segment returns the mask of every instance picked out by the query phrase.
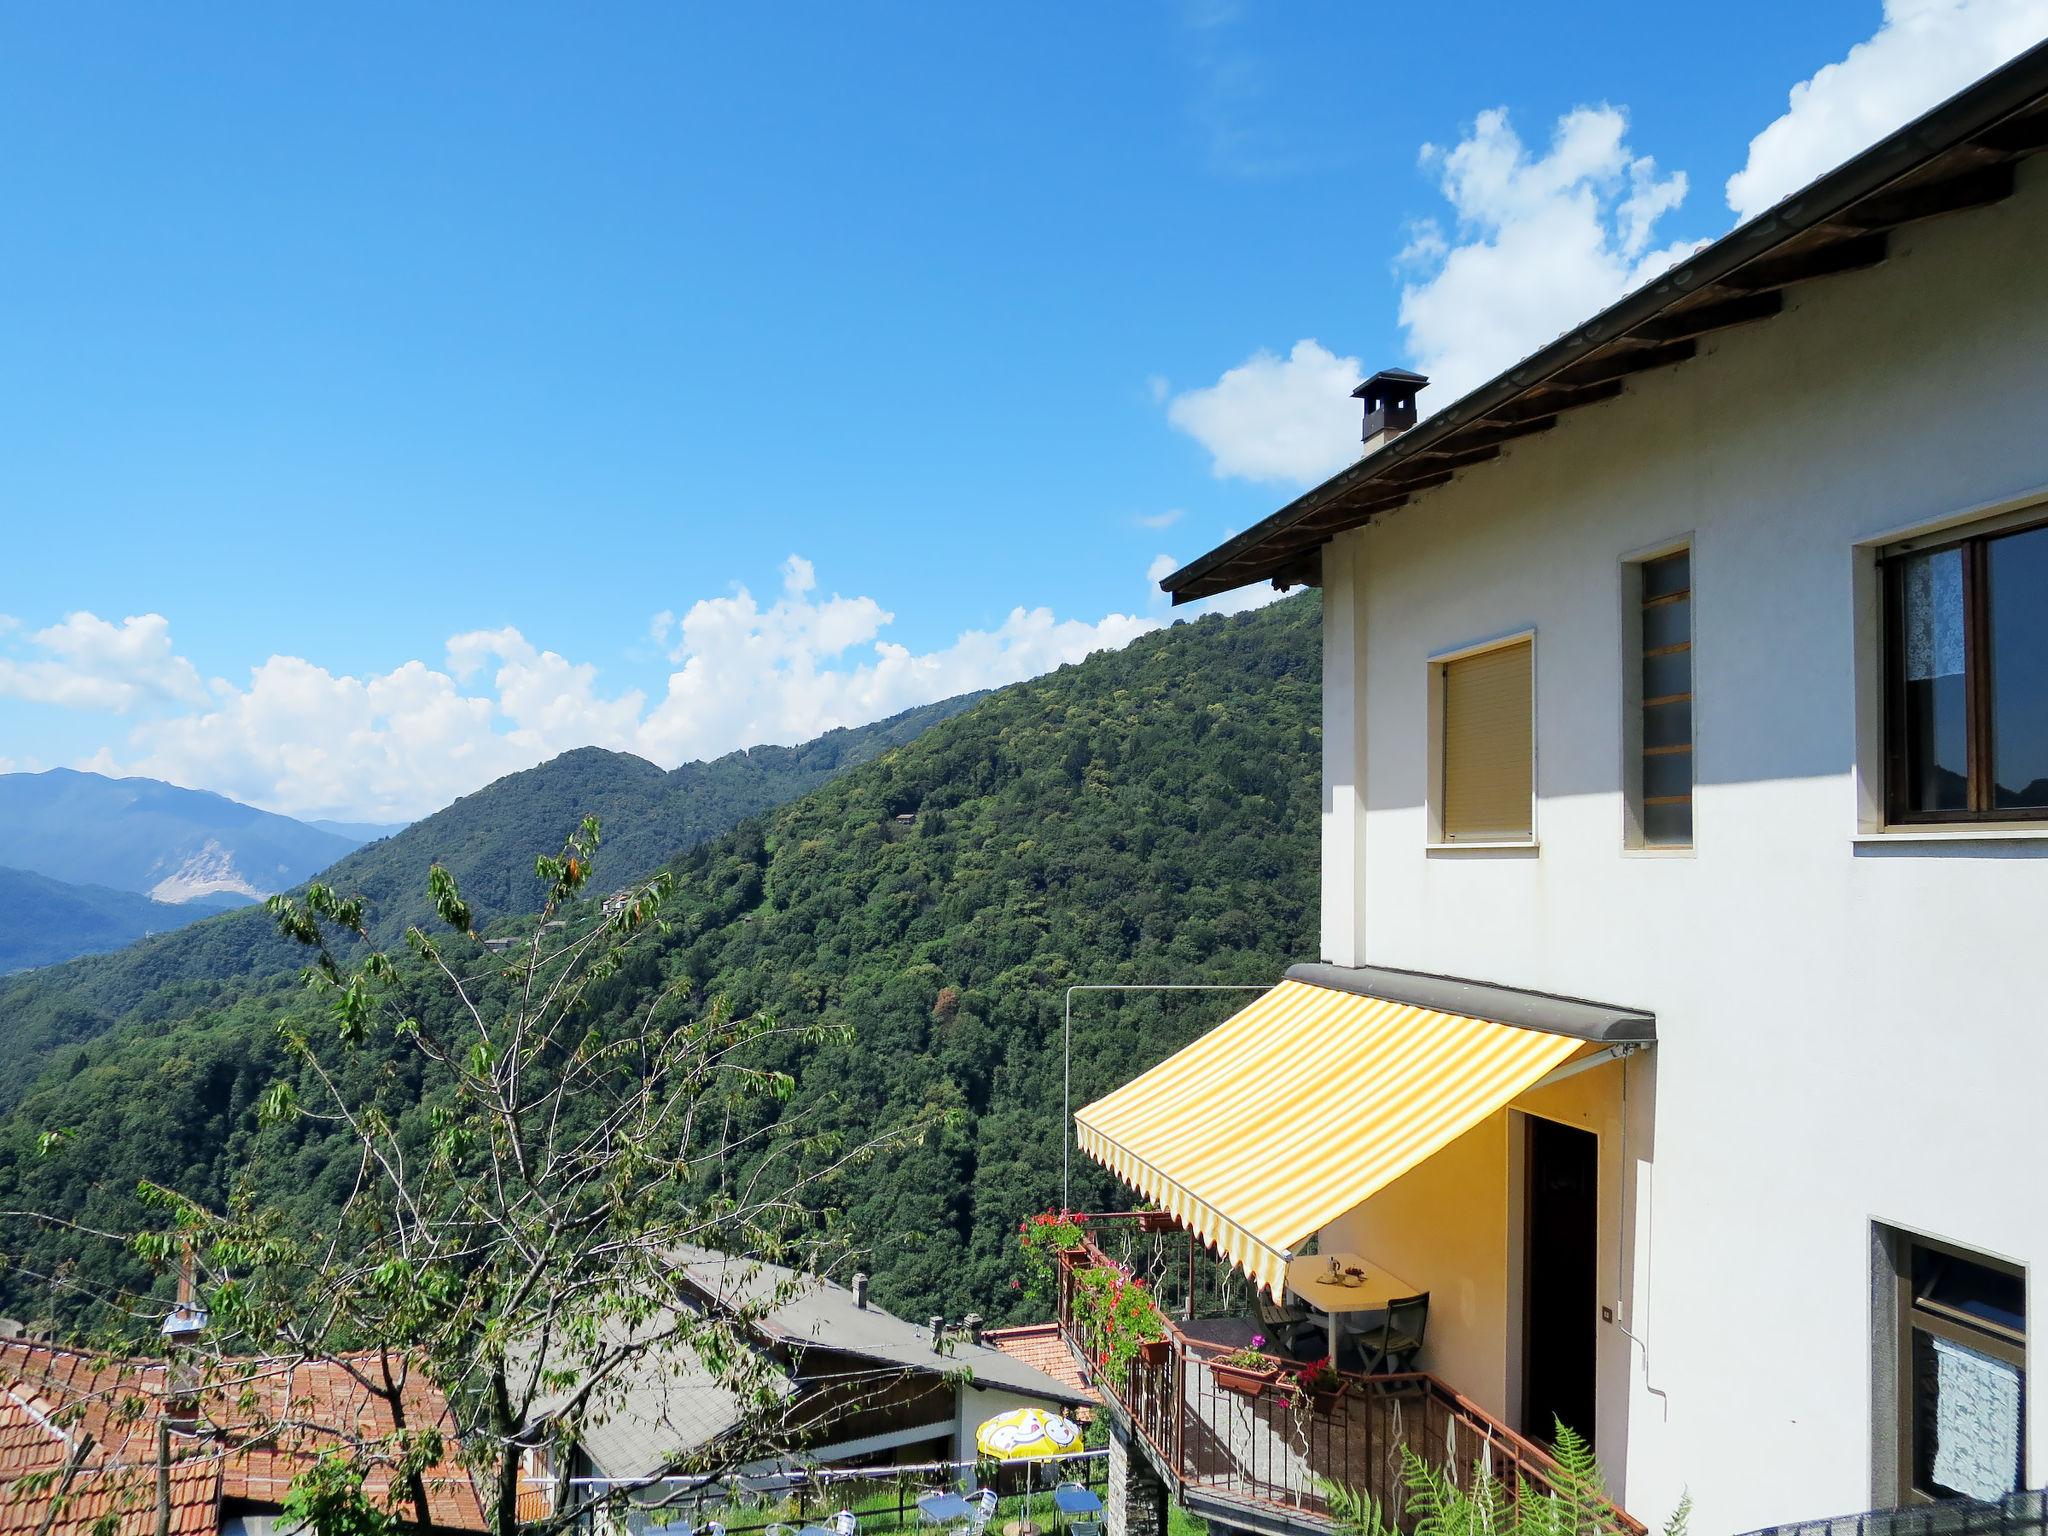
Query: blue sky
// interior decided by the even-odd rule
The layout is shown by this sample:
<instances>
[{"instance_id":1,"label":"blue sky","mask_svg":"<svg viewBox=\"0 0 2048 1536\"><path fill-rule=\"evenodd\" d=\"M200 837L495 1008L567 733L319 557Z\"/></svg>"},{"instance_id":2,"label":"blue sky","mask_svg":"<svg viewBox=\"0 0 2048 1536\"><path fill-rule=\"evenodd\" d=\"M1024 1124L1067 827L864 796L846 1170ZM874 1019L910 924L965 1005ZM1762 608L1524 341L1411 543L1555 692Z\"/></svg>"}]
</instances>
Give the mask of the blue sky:
<instances>
[{"instance_id":1,"label":"blue sky","mask_svg":"<svg viewBox=\"0 0 2048 1536\"><path fill-rule=\"evenodd\" d=\"M307 815L407 816L582 739L676 761L1037 669L1161 619L1146 576L1162 555L1184 561L1334 467L1352 404L1316 405L1351 368L1430 360L1466 386L1660 262L1733 223L1727 178L1840 159L1842 127L1786 114L1790 88L1844 59L1873 136L2048 27L2032 0L1723 4L1711 28L1648 6L840 6L32 7L0 15L0 278L12 296L0 353L0 766L79 763L158 773ZM1488 317L1468 297L1487 256L1518 271L1572 258L1575 217L1604 247Z\"/></svg>"}]
</instances>

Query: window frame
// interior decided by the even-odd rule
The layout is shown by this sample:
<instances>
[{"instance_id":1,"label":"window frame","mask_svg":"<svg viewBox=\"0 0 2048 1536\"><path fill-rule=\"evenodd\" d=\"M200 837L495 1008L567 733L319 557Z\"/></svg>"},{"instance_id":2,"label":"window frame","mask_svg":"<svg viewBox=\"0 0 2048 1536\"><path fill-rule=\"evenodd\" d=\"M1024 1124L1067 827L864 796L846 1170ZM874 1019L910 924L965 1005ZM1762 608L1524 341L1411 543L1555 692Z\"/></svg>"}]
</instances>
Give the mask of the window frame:
<instances>
[{"instance_id":1,"label":"window frame","mask_svg":"<svg viewBox=\"0 0 2048 1536\"><path fill-rule=\"evenodd\" d=\"M2037 506L2025 516L1974 523L1923 538L1898 541L1877 551L1882 637L1881 722L1882 800L1885 825L1902 828L2010 824L2048 824L2048 807L1996 807L1995 773L1988 593L1988 545L1999 539L2048 528L2048 516ZM1961 550L1964 655L1966 774L1968 807L1954 810L1919 810L1905 804L1908 781L1904 639L1904 572L1908 559L1944 553Z\"/></svg>"},{"instance_id":2,"label":"window frame","mask_svg":"<svg viewBox=\"0 0 2048 1536\"><path fill-rule=\"evenodd\" d=\"M1426 849L1431 853L1495 852L1528 852L1538 847L1539 723L1539 676L1537 629L1532 625L1432 652L1426 659L1427 678ZM1445 681L1450 664L1478 655L1523 644L1529 647L1530 732L1529 753L1530 801L1527 836L1489 839L1455 839L1446 835L1447 744L1446 740Z\"/></svg>"},{"instance_id":3,"label":"window frame","mask_svg":"<svg viewBox=\"0 0 2048 1536\"><path fill-rule=\"evenodd\" d=\"M1685 858L1695 855L1699 836L1698 811L1700 720L1698 665L1699 608L1697 539L1691 531L1626 553L1620 557L1620 627L1622 779L1622 849L1625 854L1662 858ZM1647 835L1644 725L1646 654L1640 640L1644 608L1644 573L1647 566L1682 553L1688 557L1686 594L1690 613L1687 639L1690 723L1687 751L1691 764L1689 799L1693 814L1689 837L1683 842L1652 842Z\"/></svg>"},{"instance_id":4,"label":"window frame","mask_svg":"<svg viewBox=\"0 0 2048 1536\"><path fill-rule=\"evenodd\" d=\"M2031 1486L2031 1459L2027 1450L2028 1422L2031 1416L2026 1327L2014 1338L2011 1330L1987 1321L1973 1321L1937 1304L1923 1304L1916 1295L1913 1260L1916 1249L1942 1254L2019 1279L2025 1295L2027 1268L1996 1256L1901 1229L1892 1229L1896 1318L1893 1390L1896 1419L1896 1489L1900 1504L1923 1506L1943 1502L1916 1486L1917 1455L1913 1390L1915 1331L1954 1342L2018 1368L2021 1379L2021 1413L2020 1436L2022 1486Z\"/></svg>"}]
</instances>

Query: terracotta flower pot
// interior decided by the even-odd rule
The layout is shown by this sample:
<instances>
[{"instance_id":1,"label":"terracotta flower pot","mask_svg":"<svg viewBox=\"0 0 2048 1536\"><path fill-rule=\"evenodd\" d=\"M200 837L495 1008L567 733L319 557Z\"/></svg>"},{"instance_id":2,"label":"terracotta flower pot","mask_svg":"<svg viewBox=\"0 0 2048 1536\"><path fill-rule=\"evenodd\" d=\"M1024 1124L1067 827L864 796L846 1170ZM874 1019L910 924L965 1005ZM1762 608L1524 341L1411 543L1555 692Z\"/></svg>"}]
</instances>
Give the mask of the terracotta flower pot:
<instances>
[{"instance_id":1,"label":"terracotta flower pot","mask_svg":"<svg viewBox=\"0 0 2048 1536\"><path fill-rule=\"evenodd\" d=\"M1169 1342L1163 1339L1147 1341L1139 1345L1137 1358L1141 1364L1152 1366L1164 1364L1169 1357Z\"/></svg>"},{"instance_id":2,"label":"terracotta flower pot","mask_svg":"<svg viewBox=\"0 0 2048 1536\"><path fill-rule=\"evenodd\" d=\"M1260 1397L1279 1375L1278 1366L1255 1368L1218 1361L1209 1363L1212 1375L1219 1389L1252 1398Z\"/></svg>"},{"instance_id":3,"label":"terracotta flower pot","mask_svg":"<svg viewBox=\"0 0 2048 1536\"><path fill-rule=\"evenodd\" d=\"M1137 1221L1138 1231L1146 1233L1156 1233L1172 1231L1179 1228L1179 1221L1170 1212L1138 1212Z\"/></svg>"}]
</instances>

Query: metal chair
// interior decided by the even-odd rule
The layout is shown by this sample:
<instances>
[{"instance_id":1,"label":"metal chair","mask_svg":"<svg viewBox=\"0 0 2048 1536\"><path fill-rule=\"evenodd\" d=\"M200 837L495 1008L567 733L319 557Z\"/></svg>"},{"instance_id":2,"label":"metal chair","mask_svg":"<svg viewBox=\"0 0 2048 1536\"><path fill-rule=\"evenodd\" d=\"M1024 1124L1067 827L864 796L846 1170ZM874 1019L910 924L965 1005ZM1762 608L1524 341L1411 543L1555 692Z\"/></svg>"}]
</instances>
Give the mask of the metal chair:
<instances>
[{"instance_id":1,"label":"metal chair","mask_svg":"<svg viewBox=\"0 0 2048 1536\"><path fill-rule=\"evenodd\" d=\"M830 1519L829 1526L834 1536L858 1536L858 1521L849 1508L843 1508Z\"/></svg>"},{"instance_id":2,"label":"metal chair","mask_svg":"<svg viewBox=\"0 0 2048 1536\"><path fill-rule=\"evenodd\" d=\"M1391 1299L1377 1326L1369 1326L1357 1336L1363 1360L1363 1373L1369 1375L1392 1374L1411 1370L1424 1341L1429 1304L1429 1292L1413 1296Z\"/></svg>"},{"instance_id":3,"label":"metal chair","mask_svg":"<svg viewBox=\"0 0 2048 1536\"><path fill-rule=\"evenodd\" d=\"M993 1489L981 1489L974 1501L974 1508L968 1529L971 1536L983 1536L999 1508L999 1497Z\"/></svg>"}]
</instances>

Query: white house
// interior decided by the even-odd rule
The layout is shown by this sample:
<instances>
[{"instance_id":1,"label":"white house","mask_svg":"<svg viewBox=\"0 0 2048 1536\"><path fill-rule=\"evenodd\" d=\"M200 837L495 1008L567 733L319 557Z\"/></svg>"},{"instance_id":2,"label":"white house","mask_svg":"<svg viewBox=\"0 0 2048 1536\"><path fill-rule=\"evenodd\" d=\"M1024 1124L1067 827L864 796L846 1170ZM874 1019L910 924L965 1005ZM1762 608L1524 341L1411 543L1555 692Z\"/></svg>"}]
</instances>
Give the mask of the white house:
<instances>
[{"instance_id":1,"label":"white house","mask_svg":"<svg viewBox=\"0 0 2048 1536\"><path fill-rule=\"evenodd\" d=\"M1323 1252L1355 1253L1431 1296L1419 1368L1533 1438L1561 1415L1592 1435L1618 1502L1654 1525L1690 1490L1696 1531L1712 1532L2048 1481L2048 1421L2025 1392L2040 1306L2028 1283L2048 1255L2048 450L2048 159L2048 45L2024 56L1419 425L1413 375L1367 382L1367 451L1354 466L1162 582L1179 602L1262 581L1320 584L1324 616L1323 950L1251 1027L1233 1023L1079 1115L1080 1143L1279 1293L1312 1219ZM1233 1119L1229 1085L1258 1084L1257 1112ZM1199 1091L1200 1125L1174 1099Z\"/></svg>"}]
</instances>

